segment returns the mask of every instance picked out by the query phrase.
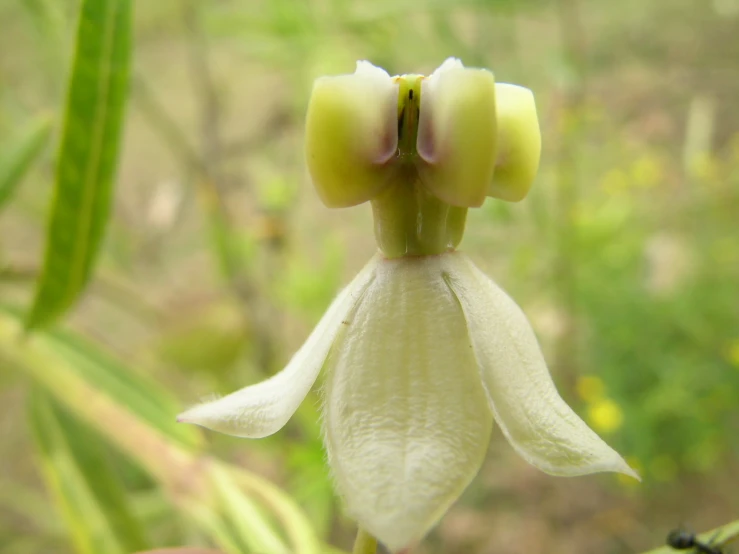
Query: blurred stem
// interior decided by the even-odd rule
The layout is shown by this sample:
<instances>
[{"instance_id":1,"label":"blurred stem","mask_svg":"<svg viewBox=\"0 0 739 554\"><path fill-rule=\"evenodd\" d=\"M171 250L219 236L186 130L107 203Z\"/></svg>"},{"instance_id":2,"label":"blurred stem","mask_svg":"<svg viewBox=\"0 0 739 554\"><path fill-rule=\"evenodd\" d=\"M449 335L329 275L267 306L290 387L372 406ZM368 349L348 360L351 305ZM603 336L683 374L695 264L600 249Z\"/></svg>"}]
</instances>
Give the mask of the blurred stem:
<instances>
[{"instance_id":1,"label":"blurred stem","mask_svg":"<svg viewBox=\"0 0 739 554\"><path fill-rule=\"evenodd\" d=\"M225 147L222 135L222 109L210 62L209 46L202 22L202 3L198 0L183 0L183 15L189 49L188 64L192 84L197 93L200 109L201 152L202 170L198 183L201 193L200 197L210 224L211 235L218 261L231 289L253 321L255 356L257 365L269 374L274 369L276 358L275 330L272 325L272 306L258 292L256 280L244 267L243 260L234 245L234 228L227 206L227 180L222 167L225 156Z\"/></svg>"},{"instance_id":2,"label":"blurred stem","mask_svg":"<svg viewBox=\"0 0 739 554\"><path fill-rule=\"evenodd\" d=\"M739 519L732 522L705 532L698 535L698 539L702 542L708 543L712 541L712 546L720 548L723 550L723 546L739 538ZM664 546L641 553L644 554L674 554L676 550L668 546Z\"/></svg>"},{"instance_id":3,"label":"blurred stem","mask_svg":"<svg viewBox=\"0 0 739 554\"><path fill-rule=\"evenodd\" d=\"M132 313L143 320L158 324L165 320L165 313L157 306L142 297L141 292L115 276L99 271L90 287L98 293L104 299L128 313ZM40 272L39 267L13 264L0 265L0 286L6 283L11 284L20 283L33 285L38 278Z\"/></svg>"},{"instance_id":4,"label":"blurred stem","mask_svg":"<svg viewBox=\"0 0 739 554\"><path fill-rule=\"evenodd\" d=\"M168 112L165 106L160 102L152 88L143 77L137 75L133 77L132 96L135 105L143 114L148 122L162 137L165 143L173 152L176 158L184 163L189 170L199 175L203 175L207 173L205 165L196 149L190 143L183 130L178 123Z\"/></svg>"},{"instance_id":5,"label":"blurred stem","mask_svg":"<svg viewBox=\"0 0 739 554\"><path fill-rule=\"evenodd\" d=\"M358 530L352 553L355 554L375 554L377 549L377 540L370 534L361 527Z\"/></svg>"},{"instance_id":6,"label":"blurred stem","mask_svg":"<svg viewBox=\"0 0 739 554\"><path fill-rule=\"evenodd\" d=\"M555 226L556 256L553 269L555 285L559 294L564 327L554 347L554 359L552 365L571 387L578 373L578 346L579 342L577 266L579 262L577 227L572 221L579 202L577 151L582 128L580 121L586 87L586 39L578 0L558 0L556 6L564 59L570 73L569 77L573 82L567 83L562 93L562 101L559 119L560 134L556 178Z\"/></svg>"},{"instance_id":7,"label":"blurred stem","mask_svg":"<svg viewBox=\"0 0 739 554\"><path fill-rule=\"evenodd\" d=\"M277 487L268 481L260 479L253 475L244 471L240 468L230 467L234 480L246 491L256 497L275 514L277 519L284 529L287 536L292 544L301 546L298 552L319 552L319 546L312 528L308 522L299 511L297 505L287 499Z\"/></svg>"},{"instance_id":8,"label":"blurred stem","mask_svg":"<svg viewBox=\"0 0 739 554\"><path fill-rule=\"evenodd\" d=\"M203 139L203 156L206 170L212 177L216 172L222 149L220 124L221 120L221 108L212 73L209 60L208 44L202 28L201 2L197 0L185 0L183 13L188 36L189 54L188 58L193 87L197 90L201 107L201 131ZM217 189L219 183L213 182Z\"/></svg>"}]
</instances>

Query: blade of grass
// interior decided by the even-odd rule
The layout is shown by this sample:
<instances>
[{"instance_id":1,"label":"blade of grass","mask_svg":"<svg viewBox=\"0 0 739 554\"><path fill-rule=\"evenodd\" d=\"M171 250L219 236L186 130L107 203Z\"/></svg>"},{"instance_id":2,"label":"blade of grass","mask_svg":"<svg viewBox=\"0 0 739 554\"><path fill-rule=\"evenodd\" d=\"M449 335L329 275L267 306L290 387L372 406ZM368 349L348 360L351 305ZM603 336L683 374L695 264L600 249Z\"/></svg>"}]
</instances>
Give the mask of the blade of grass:
<instances>
[{"instance_id":1,"label":"blade of grass","mask_svg":"<svg viewBox=\"0 0 739 554\"><path fill-rule=\"evenodd\" d=\"M326 552L326 546L320 544L306 517L295 502L275 485L268 481L237 467L228 466L232 474L235 482L249 494L253 495L261 501L276 517L284 529L296 554L322 554Z\"/></svg>"},{"instance_id":2,"label":"blade of grass","mask_svg":"<svg viewBox=\"0 0 739 554\"><path fill-rule=\"evenodd\" d=\"M277 539L277 535L269 527L265 528L263 523L264 519L255 503L243 493L227 470L221 466L213 465L211 471L211 477L226 517L237 534L248 547L250 551L259 552L268 552L272 554L290 554L283 542Z\"/></svg>"},{"instance_id":3,"label":"blade of grass","mask_svg":"<svg viewBox=\"0 0 739 554\"><path fill-rule=\"evenodd\" d=\"M57 501L77 552L81 554L123 554L148 547L142 529L137 520L131 515L123 487L115 473L99 439L86 428L65 413L47 393L37 387L32 390L29 400L30 422L39 450L41 463L46 480Z\"/></svg>"},{"instance_id":4,"label":"blade of grass","mask_svg":"<svg viewBox=\"0 0 739 554\"><path fill-rule=\"evenodd\" d=\"M51 118L45 115L34 118L11 143L0 146L0 210L10 201L26 173L46 145L51 131Z\"/></svg>"},{"instance_id":5,"label":"blade of grass","mask_svg":"<svg viewBox=\"0 0 739 554\"><path fill-rule=\"evenodd\" d=\"M132 0L83 0L80 10L74 58L71 71L60 148L57 161L55 189L48 225L44 267L36 292L35 299L27 320L27 328L32 329L48 325L74 304L87 283L103 237L109 213L128 88L129 64L132 41Z\"/></svg>"},{"instance_id":6,"label":"blade of grass","mask_svg":"<svg viewBox=\"0 0 739 554\"><path fill-rule=\"evenodd\" d=\"M23 338L21 322L0 310L0 363L24 371L71 412L152 476L171 499L176 509L194 520L225 549L238 553L236 546L242 541L227 519L218 510L217 493L211 470L220 462L184 449L110 397L86 382L65 357L58 354L45 332ZM245 470L229 467L234 476L234 482L248 495L266 508L265 513L273 514L291 542L290 552L297 554L321 554L326 552L312 531L305 516L291 498L270 482ZM261 526L260 534L273 533L275 538L265 539L274 544L282 543L268 518L259 511L249 514L249 527ZM192 518L195 512L201 515L203 511L213 514L205 518L214 523L205 529L202 518Z\"/></svg>"},{"instance_id":7,"label":"blade of grass","mask_svg":"<svg viewBox=\"0 0 739 554\"><path fill-rule=\"evenodd\" d=\"M70 333L62 331L51 331L44 335L44 341L61 357L70 362L69 367L97 390L104 393L117 403L123 406L151 426L184 446L198 450L202 445L202 434L191 426L177 425L175 417L182 409L171 395L154 381L143 374L133 370L112 356L100 350L90 343ZM13 310L0 305L0 313L15 320L20 324L21 316Z\"/></svg>"}]
</instances>

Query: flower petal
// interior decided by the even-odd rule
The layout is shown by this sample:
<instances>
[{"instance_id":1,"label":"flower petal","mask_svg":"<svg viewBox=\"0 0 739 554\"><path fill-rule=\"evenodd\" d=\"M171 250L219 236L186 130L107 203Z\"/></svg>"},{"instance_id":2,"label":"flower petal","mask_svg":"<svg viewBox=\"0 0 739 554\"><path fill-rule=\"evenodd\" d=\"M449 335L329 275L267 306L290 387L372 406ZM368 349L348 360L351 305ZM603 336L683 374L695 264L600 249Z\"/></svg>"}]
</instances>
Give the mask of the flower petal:
<instances>
[{"instance_id":1,"label":"flower petal","mask_svg":"<svg viewBox=\"0 0 739 554\"><path fill-rule=\"evenodd\" d=\"M323 202L330 207L347 207L362 203L372 198L389 180L390 174L384 165L396 152L398 139L397 130L398 86L385 71L365 61L360 61L354 74L320 78L315 81L306 118L305 144L307 165L314 185Z\"/></svg>"},{"instance_id":2,"label":"flower petal","mask_svg":"<svg viewBox=\"0 0 739 554\"><path fill-rule=\"evenodd\" d=\"M339 329L372 280L379 259L377 255L365 267L349 286L342 290L309 337L283 370L265 381L242 389L217 400L194 406L177 417L178 421L200 425L209 429L236 436L251 438L260 438L273 434L283 427L304 399L313 385L324 362Z\"/></svg>"},{"instance_id":3,"label":"flower petal","mask_svg":"<svg viewBox=\"0 0 739 554\"><path fill-rule=\"evenodd\" d=\"M463 254L455 253L443 257L447 282L462 306L475 353L496 420L508 440L523 458L544 472L554 475L571 476L606 471L620 472L639 479L637 475L620 456L594 433L559 396L547 368L535 336L524 314L511 298L486 276Z\"/></svg>"},{"instance_id":4,"label":"flower petal","mask_svg":"<svg viewBox=\"0 0 739 554\"><path fill-rule=\"evenodd\" d=\"M440 259L445 255L383 260L349 324L341 330L326 364L327 372L324 418L326 447L339 492L344 496L350 514L394 552L419 540L459 496L478 471L486 452L493 419L470 346L462 310L442 278Z\"/></svg>"},{"instance_id":5,"label":"flower petal","mask_svg":"<svg viewBox=\"0 0 739 554\"><path fill-rule=\"evenodd\" d=\"M528 89L517 85L498 83L495 86L498 133L498 155L494 176L486 195L513 202L520 201L526 196L538 171L541 149L541 136L533 93Z\"/></svg>"},{"instance_id":6,"label":"flower petal","mask_svg":"<svg viewBox=\"0 0 739 554\"><path fill-rule=\"evenodd\" d=\"M495 82L492 72L482 69L464 68L459 60L449 59L421 84L420 113L417 142L417 152L424 162L417 165L421 180L430 192L448 204L461 207L477 207L483 203L493 175L496 157L497 137Z\"/></svg>"}]
</instances>

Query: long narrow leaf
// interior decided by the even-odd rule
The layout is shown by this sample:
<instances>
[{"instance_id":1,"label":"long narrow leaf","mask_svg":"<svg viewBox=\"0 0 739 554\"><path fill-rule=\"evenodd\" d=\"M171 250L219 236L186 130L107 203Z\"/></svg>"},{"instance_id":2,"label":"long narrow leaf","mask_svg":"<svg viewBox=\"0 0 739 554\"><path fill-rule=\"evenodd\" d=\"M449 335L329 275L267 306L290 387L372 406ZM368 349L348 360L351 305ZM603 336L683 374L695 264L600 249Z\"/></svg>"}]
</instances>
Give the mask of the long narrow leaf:
<instances>
[{"instance_id":1,"label":"long narrow leaf","mask_svg":"<svg viewBox=\"0 0 739 554\"><path fill-rule=\"evenodd\" d=\"M33 306L27 321L27 328L31 329L47 325L75 303L87 283L103 237L109 213L128 88L132 25L132 0L83 0L78 24L74 59L70 76L65 116L57 164L54 196L48 226L45 259Z\"/></svg>"},{"instance_id":2,"label":"long narrow leaf","mask_svg":"<svg viewBox=\"0 0 739 554\"><path fill-rule=\"evenodd\" d=\"M115 473L98 437L87 428L72 418L45 392L35 387L29 399L30 423L38 445L44 476L60 508L76 550L79 554L124 554L147 547L142 530L130 512L127 499L121 484Z\"/></svg>"},{"instance_id":3,"label":"long narrow leaf","mask_svg":"<svg viewBox=\"0 0 739 554\"><path fill-rule=\"evenodd\" d=\"M241 468L228 467L234 482L260 509L247 512L248 527L235 528L233 523L240 504L230 499L229 510L224 510L222 494L213 480L213 466L221 464L215 460L183 448L132 411L86 381L84 376L73 367L74 363L60 352L48 333L42 332L22 340L22 328L18 319L9 312L0 310L0 366L14 367L27 374L67 410L97 432L107 442L150 474L173 502L174 507L192 519L229 554L238 554L245 550L240 546L245 533L254 533L255 528L260 527L254 538L265 544L275 545L282 542L281 538L267 538L268 534L276 533L273 524L283 530L290 544L289 551L298 554L317 554L331 551L319 542L308 521L296 503L274 484Z\"/></svg>"},{"instance_id":4,"label":"long narrow leaf","mask_svg":"<svg viewBox=\"0 0 739 554\"><path fill-rule=\"evenodd\" d=\"M129 410L143 421L170 438L191 449L199 449L202 442L202 435L196 428L176 423L176 415L181 411L181 407L174 397L153 380L127 366L109 354L97 348L92 344L68 332L53 330L44 335L43 340L59 357L69 362L69 367L89 384ZM0 314L13 319L20 324L22 320L17 312L0 304Z\"/></svg>"},{"instance_id":5,"label":"long narrow leaf","mask_svg":"<svg viewBox=\"0 0 739 554\"><path fill-rule=\"evenodd\" d=\"M225 515L238 537L249 547L250 551L274 554L288 554L287 548L269 525L265 525L265 518L256 505L239 487L225 467L214 465L211 471L211 476Z\"/></svg>"},{"instance_id":6,"label":"long narrow leaf","mask_svg":"<svg viewBox=\"0 0 739 554\"><path fill-rule=\"evenodd\" d=\"M19 136L0 146L0 210L12 197L26 173L46 145L51 129L51 119L47 116L39 116L30 122L22 131Z\"/></svg>"}]
</instances>

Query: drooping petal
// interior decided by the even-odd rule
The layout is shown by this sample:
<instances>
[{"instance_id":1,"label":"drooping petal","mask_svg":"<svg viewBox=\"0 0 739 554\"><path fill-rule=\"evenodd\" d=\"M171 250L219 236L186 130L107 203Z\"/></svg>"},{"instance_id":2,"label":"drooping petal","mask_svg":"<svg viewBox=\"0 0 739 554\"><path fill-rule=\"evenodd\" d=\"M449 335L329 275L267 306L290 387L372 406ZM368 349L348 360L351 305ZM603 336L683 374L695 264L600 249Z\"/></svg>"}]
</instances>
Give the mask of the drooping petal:
<instances>
[{"instance_id":1,"label":"drooping petal","mask_svg":"<svg viewBox=\"0 0 739 554\"><path fill-rule=\"evenodd\" d=\"M496 97L496 107L498 130L498 151L494 176L487 193L488 196L514 202L522 200L530 189L538 170L541 150L541 136L533 93L528 89L517 85L498 83L495 85Z\"/></svg>"},{"instance_id":2,"label":"drooping petal","mask_svg":"<svg viewBox=\"0 0 739 554\"><path fill-rule=\"evenodd\" d=\"M222 433L249 438L260 438L273 434L283 427L311 389L326 358L339 329L354 306L358 302L373 279L379 256L375 256L365 267L349 286L342 290L309 337L284 369L267 380L240 390L219 399L194 406L178 416L178 421L196 424Z\"/></svg>"},{"instance_id":3,"label":"drooping petal","mask_svg":"<svg viewBox=\"0 0 739 554\"><path fill-rule=\"evenodd\" d=\"M492 72L482 69L464 68L459 60L449 59L427 79L422 82L417 147L418 154L426 163L419 164L418 169L423 184L438 198L451 205L462 207L476 207L482 204L493 177L497 148L495 81Z\"/></svg>"},{"instance_id":4,"label":"drooping petal","mask_svg":"<svg viewBox=\"0 0 739 554\"><path fill-rule=\"evenodd\" d=\"M479 363L483 381L497 422L512 445L523 458L541 470L552 475L571 476L607 471L619 472L638 478L636 474L617 453L596 435L559 396L547 368L534 333L522 311L510 297L486 276L464 254L454 253L442 257L447 282L462 306L475 354Z\"/></svg>"},{"instance_id":5,"label":"drooping petal","mask_svg":"<svg viewBox=\"0 0 739 554\"><path fill-rule=\"evenodd\" d=\"M374 197L386 184L390 174L384 165L396 152L398 139L397 130L398 86L384 70L364 61L360 61L354 74L318 78L315 82L309 104L306 120L305 143L307 165L314 185L323 202L329 207L346 207L360 204Z\"/></svg>"},{"instance_id":6,"label":"drooping petal","mask_svg":"<svg viewBox=\"0 0 739 554\"><path fill-rule=\"evenodd\" d=\"M342 328L328 359L324 414L325 440L337 486L353 518L394 552L419 540L458 497L478 471L486 452L493 418L469 342L463 313L440 273L444 255L384 260L379 264L375 280L370 284L347 325Z\"/></svg>"}]
</instances>

